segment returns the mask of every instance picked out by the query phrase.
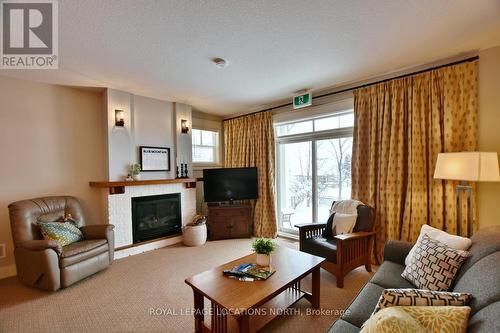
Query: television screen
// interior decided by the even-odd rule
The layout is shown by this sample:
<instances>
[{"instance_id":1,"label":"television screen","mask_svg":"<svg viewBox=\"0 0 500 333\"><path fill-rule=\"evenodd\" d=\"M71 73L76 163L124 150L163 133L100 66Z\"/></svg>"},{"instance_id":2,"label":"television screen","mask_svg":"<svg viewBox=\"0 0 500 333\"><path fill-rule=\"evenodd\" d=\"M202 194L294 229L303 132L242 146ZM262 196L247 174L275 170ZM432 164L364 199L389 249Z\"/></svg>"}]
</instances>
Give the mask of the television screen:
<instances>
[{"instance_id":1,"label":"television screen","mask_svg":"<svg viewBox=\"0 0 500 333\"><path fill-rule=\"evenodd\" d=\"M257 168L253 167L254 168L229 168L207 169L203 169L204 191L204 196L205 202L220 202L237 200L258 199L258 193Z\"/></svg>"}]
</instances>

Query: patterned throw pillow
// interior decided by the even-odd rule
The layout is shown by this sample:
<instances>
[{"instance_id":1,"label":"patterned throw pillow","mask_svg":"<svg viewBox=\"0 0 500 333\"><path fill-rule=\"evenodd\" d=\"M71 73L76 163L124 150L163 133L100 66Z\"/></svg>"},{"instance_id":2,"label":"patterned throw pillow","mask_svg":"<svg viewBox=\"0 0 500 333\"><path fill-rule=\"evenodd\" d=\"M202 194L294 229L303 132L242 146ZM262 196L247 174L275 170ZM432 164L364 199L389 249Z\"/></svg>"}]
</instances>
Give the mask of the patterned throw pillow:
<instances>
[{"instance_id":1,"label":"patterned throw pillow","mask_svg":"<svg viewBox=\"0 0 500 333\"><path fill-rule=\"evenodd\" d=\"M467 332L468 322L471 308L467 306L431 306L433 307L425 306L416 306L412 307L400 307L408 314L415 319L425 328L427 332L465 333Z\"/></svg>"},{"instance_id":2,"label":"patterned throw pillow","mask_svg":"<svg viewBox=\"0 0 500 333\"><path fill-rule=\"evenodd\" d=\"M445 292L439 291L435 291L415 289L385 289L382 294L374 311L375 313L384 308L398 306L467 306L471 300L472 295L468 293Z\"/></svg>"},{"instance_id":3,"label":"patterned throw pillow","mask_svg":"<svg viewBox=\"0 0 500 333\"><path fill-rule=\"evenodd\" d=\"M438 291L447 291L450 287L456 274L469 253L466 251L449 248L444 244L436 240L432 239L427 235L424 235L420 241L416 244L414 254L410 260L410 264L406 267L401 276L410 282L414 284L417 288Z\"/></svg>"},{"instance_id":4,"label":"patterned throw pillow","mask_svg":"<svg viewBox=\"0 0 500 333\"><path fill-rule=\"evenodd\" d=\"M40 224L40 229L44 239L47 240L54 240L58 242L61 246L65 246L70 244L76 242L83 240L83 235L81 231L71 222L48 222Z\"/></svg>"},{"instance_id":5,"label":"patterned throw pillow","mask_svg":"<svg viewBox=\"0 0 500 333\"><path fill-rule=\"evenodd\" d=\"M369 318L363 325L360 333L427 333L426 329L415 319L400 307L392 307L390 308L383 309Z\"/></svg>"},{"instance_id":6,"label":"patterned throw pillow","mask_svg":"<svg viewBox=\"0 0 500 333\"><path fill-rule=\"evenodd\" d=\"M396 306L383 309L370 317L363 325L361 333L397 333L401 332L408 333L433 332L460 333L465 333L467 330L468 320L470 312L470 307L466 306L406 306L400 307Z\"/></svg>"}]
</instances>

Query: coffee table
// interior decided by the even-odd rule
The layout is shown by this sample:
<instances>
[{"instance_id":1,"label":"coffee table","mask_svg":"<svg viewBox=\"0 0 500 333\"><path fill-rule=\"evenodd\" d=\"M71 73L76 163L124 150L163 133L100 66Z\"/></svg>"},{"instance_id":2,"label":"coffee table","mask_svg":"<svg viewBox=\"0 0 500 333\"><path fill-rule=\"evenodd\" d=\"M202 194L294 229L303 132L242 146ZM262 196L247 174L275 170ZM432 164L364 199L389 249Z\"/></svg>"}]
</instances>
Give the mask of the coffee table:
<instances>
[{"instance_id":1,"label":"coffee table","mask_svg":"<svg viewBox=\"0 0 500 333\"><path fill-rule=\"evenodd\" d=\"M244 263L255 263L256 255L252 254L196 275L185 280L188 285L192 287L194 296L194 316L196 333L207 332L241 332L248 333L257 331L300 299L304 297L309 301L314 309L318 309L320 305L320 264L326 259L288 248L280 245L272 254L272 265L277 271L265 281L245 282L223 276L222 271ZM301 279L312 273L312 293L302 290L300 285ZM204 297L211 301L211 309L207 312L204 308ZM211 328L204 323L205 314L211 315Z\"/></svg>"}]
</instances>

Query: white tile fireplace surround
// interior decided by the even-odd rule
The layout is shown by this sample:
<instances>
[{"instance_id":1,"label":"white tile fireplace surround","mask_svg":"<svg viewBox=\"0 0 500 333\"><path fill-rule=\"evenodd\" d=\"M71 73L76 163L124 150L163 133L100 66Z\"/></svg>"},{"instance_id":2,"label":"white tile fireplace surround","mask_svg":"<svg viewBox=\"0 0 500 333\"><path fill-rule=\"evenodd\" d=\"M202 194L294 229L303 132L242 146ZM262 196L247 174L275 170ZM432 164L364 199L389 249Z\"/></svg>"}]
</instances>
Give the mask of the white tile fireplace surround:
<instances>
[{"instance_id":1,"label":"white tile fireplace surround","mask_svg":"<svg viewBox=\"0 0 500 333\"><path fill-rule=\"evenodd\" d=\"M125 187L125 193L121 194L108 194L108 201L109 223L115 225L115 248L117 248L133 244L132 217L132 198L175 193L181 193L181 206L182 224L183 226L190 222L196 213L196 188L186 188L183 183L177 183L175 184L166 184L146 185ZM173 244L180 241L179 236L166 240L140 245L136 247L117 251L115 256L118 258Z\"/></svg>"}]
</instances>

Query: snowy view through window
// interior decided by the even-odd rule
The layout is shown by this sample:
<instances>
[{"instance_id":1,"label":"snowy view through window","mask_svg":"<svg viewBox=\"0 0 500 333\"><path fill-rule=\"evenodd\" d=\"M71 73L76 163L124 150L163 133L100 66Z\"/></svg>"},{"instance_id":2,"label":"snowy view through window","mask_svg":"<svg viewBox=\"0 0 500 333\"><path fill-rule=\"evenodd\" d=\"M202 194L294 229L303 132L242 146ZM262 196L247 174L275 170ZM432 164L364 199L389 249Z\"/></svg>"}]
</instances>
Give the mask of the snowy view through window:
<instances>
[{"instance_id":1,"label":"snowy view through window","mask_svg":"<svg viewBox=\"0 0 500 333\"><path fill-rule=\"evenodd\" d=\"M300 223L326 222L332 202L337 200L351 198L351 169L353 113L347 114L277 126L278 148L278 218L281 230L288 231L297 230L292 225Z\"/></svg>"}]
</instances>

